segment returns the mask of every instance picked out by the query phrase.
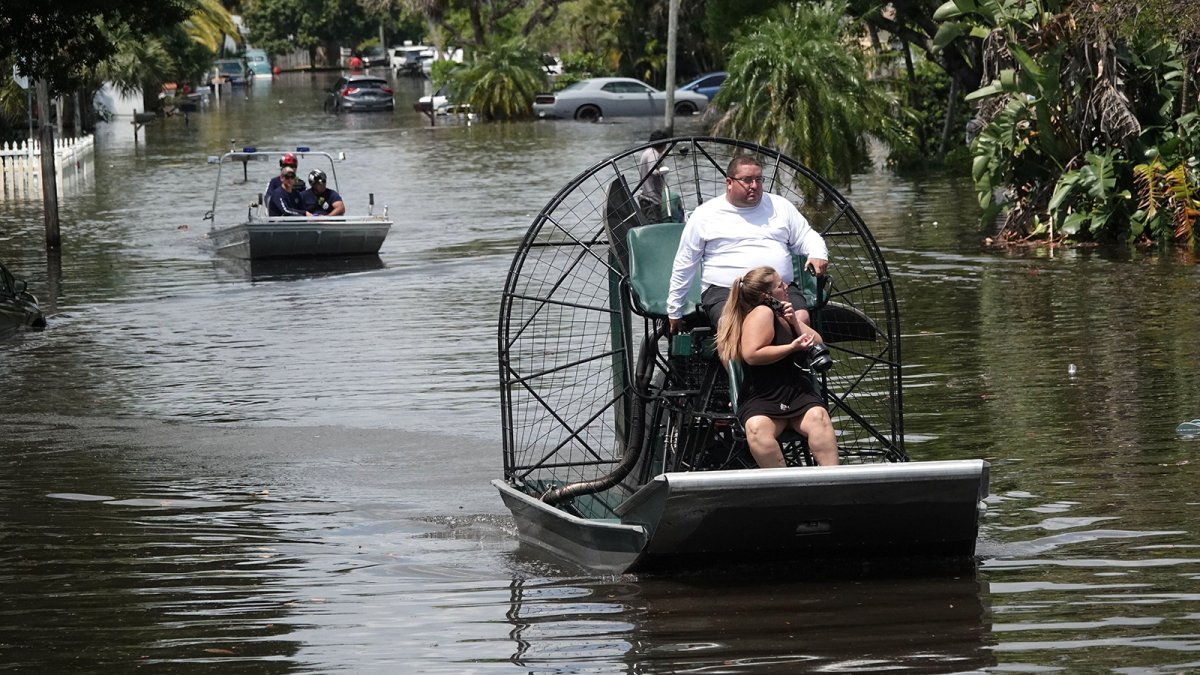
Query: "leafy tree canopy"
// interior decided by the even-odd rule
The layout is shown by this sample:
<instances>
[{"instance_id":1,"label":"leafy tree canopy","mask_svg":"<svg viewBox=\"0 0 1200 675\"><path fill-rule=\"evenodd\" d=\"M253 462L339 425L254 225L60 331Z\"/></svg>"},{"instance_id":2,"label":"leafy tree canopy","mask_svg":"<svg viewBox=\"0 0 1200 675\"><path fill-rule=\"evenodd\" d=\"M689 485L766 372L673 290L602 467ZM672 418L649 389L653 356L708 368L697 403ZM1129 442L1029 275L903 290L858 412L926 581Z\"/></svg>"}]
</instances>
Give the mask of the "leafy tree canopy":
<instances>
[{"instance_id":1,"label":"leafy tree canopy","mask_svg":"<svg viewBox=\"0 0 1200 675\"><path fill-rule=\"evenodd\" d=\"M890 129L891 119L887 112L893 100L879 83L868 79L864 52L843 31L844 4L824 3L780 8L735 43L728 65L729 76L712 103L725 111L714 127L715 133L774 146L843 185L867 158L866 135L871 132L885 137L901 131Z\"/></svg>"},{"instance_id":2,"label":"leafy tree canopy","mask_svg":"<svg viewBox=\"0 0 1200 675\"><path fill-rule=\"evenodd\" d=\"M1195 247L1200 223L1200 181L1197 176L1200 147L1200 120L1195 112L1196 21L1175 15L1188 7L1173 0L1154 0L1141 7L1109 0L1078 4L1063 0L1011 7L1002 0L952 0L937 10L947 32L984 36L982 54L986 85L969 96L977 102L972 173L986 222L1003 212L1002 234L1007 238L1068 236L1076 239L1181 242Z\"/></svg>"},{"instance_id":3,"label":"leafy tree canopy","mask_svg":"<svg viewBox=\"0 0 1200 675\"><path fill-rule=\"evenodd\" d=\"M70 91L86 81L90 67L114 54L116 50L109 27L121 25L136 34L145 35L174 26L187 19L197 6L197 0L25 0L4 0L3 10L0 14L0 59L14 58L21 74L35 78L44 78L54 91Z\"/></svg>"},{"instance_id":4,"label":"leafy tree canopy","mask_svg":"<svg viewBox=\"0 0 1200 675\"><path fill-rule=\"evenodd\" d=\"M290 52L294 47L311 48L324 44L354 45L376 33L378 25L357 0L251 0L243 17L249 32L248 39L252 44L274 53Z\"/></svg>"}]
</instances>

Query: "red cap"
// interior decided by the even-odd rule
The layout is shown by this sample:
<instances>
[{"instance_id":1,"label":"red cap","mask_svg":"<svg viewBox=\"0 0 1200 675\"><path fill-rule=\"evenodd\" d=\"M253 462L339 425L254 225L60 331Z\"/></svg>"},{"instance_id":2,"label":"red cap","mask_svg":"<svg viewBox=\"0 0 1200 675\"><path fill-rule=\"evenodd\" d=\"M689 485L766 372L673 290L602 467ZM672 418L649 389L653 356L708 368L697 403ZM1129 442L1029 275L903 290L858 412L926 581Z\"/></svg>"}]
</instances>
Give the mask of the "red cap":
<instances>
[{"instance_id":1,"label":"red cap","mask_svg":"<svg viewBox=\"0 0 1200 675\"><path fill-rule=\"evenodd\" d=\"M298 161L296 157L293 153L285 153L280 160L280 166L282 167L286 166L297 167L298 165Z\"/></svg>"}]
</instances>

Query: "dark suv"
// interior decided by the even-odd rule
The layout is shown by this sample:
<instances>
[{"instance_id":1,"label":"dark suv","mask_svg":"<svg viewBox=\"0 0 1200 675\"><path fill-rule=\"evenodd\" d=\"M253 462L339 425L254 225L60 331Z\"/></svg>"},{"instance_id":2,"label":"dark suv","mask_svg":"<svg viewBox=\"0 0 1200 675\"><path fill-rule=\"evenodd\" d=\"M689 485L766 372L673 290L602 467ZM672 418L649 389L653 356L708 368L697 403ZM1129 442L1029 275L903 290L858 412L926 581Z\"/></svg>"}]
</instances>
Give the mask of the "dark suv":
<instances>
[{"instance_id":1,"label":"dark suv","mask_svg":"<svg viewBox=\"0 0 1200 675\"><path fill-rule=\"evenodd\" d=\"M329 91L324 107L327 112L394 110L393 92L386 79L377 76L361 75L350 75L339 78L335 86Z\"/></svg>"}]
</instances>

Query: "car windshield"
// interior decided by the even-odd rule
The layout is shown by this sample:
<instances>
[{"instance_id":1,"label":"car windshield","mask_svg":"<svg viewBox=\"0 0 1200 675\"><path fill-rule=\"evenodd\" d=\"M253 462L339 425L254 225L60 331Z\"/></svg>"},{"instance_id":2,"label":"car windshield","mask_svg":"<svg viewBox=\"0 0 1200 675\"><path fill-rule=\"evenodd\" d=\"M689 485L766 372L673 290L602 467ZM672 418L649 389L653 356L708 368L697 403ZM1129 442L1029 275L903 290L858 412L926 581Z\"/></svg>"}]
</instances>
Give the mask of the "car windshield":
<instances>
[{"instance_id":1,"label":"car windshield","mask_svg":"<svg viewBox=\"0 0 1200 675\"><path fill-rule=\"evenodd\" d=\"M349 81L348 86L360 88L376 89L384 87L386 85L386 81L381 79L364 79L360 80Z\"/></svg>"},{"instance_id":2,"label":"car windshield","mask_svg":"<svg viewBox=\"0 0 1200 675\"><path fill-rule=\"evenodd\" d=\"M224 73L239 74L242 72L242 67L240 63L234 62L225 62L220 64L219 65L220 71Z\"/></svg>"}]
</instances>

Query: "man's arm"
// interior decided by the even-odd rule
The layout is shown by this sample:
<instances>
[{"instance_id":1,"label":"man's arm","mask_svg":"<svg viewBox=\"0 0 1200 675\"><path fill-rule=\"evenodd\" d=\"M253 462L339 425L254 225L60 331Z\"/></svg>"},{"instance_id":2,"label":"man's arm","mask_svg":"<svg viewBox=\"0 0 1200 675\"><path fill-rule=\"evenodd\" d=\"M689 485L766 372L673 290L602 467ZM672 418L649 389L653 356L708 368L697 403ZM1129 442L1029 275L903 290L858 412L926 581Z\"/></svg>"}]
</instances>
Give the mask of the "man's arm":
<instances>
[{"instance_id":1,"label":"man's arm","mask_svg":"<svg viewBox=\"0 0 1200 675\"><path fill-rule=\"evenodd\" d=\"M821 275L825 273L828 263L829 255L827 246L823 238L809 223L805 217L788 202L793 212L789 219L792 232L790 249L792 253L805 257L807 265L812 267L816 275Z\"/></svg>"},{"instance_id":2,"label":"man's arm","mask_svg":"<svg viewBox=\"0 0 1200 675\"><path fill-rule=\"evenodd\" d=\"M328 195L331 206L328 216L340 216L345 214L346 210L344 202L340 194L332 190L327 188Z\"/></svg>"},{"instance_id":3,"label":"man's arm","mask_svg":"<svg viewBox=\"0 0 1200 675\"><path fill-rule=\"evenodd\" d=\"M268 213L273 216L302 216L309 215L305 211L293 207L287 198L287 194L284 190L280 189L271 194Z\"/></svg>"},{"instance_id":4,"label":"man's arm","mask_svg":"<svg viewBox=\"0 0 1200 675\"><path fill-rule=\"evenodd\" d=\"M695 273L701 262L703 253L703 243L696 232L694 221L684 226L673 264L667 300L667 307L671 333L679 332L682 327L683 306L688 292L695 280Z\"/></svg>"}]
</instances>

